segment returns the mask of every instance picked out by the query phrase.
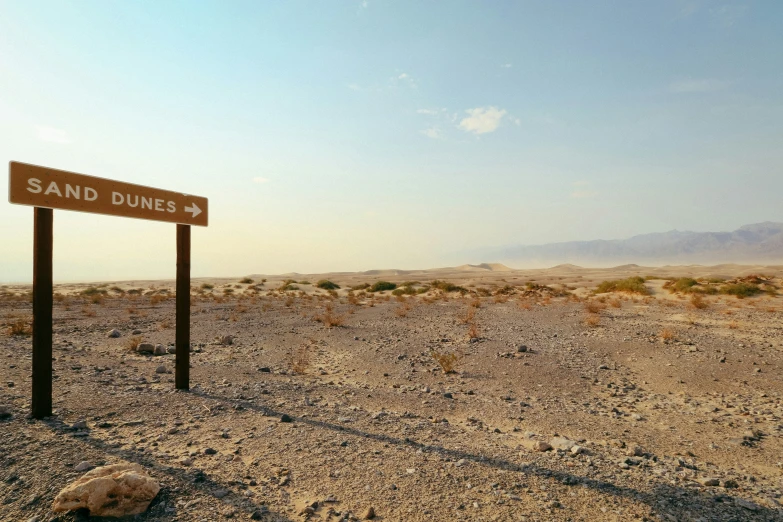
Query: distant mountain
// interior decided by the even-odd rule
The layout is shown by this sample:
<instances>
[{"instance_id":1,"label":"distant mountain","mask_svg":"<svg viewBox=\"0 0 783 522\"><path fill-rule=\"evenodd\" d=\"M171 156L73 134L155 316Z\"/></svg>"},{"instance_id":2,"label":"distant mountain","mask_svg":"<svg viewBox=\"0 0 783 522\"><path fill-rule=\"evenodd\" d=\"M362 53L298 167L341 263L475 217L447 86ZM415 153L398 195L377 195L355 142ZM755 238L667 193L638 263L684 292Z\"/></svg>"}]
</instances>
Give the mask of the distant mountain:
<instances>
[{"instance_id":1,"label":"distant mountain","mask_svg":"<svg viewBox=\"0 0 783 522\"><path fill-rule=\"evenodd\" d=\"M633 263L653 265L672 264L760 263L783 264L783 223L765 222L743 226L732 232L705 232L673 231L640 235L620 240L604 240L578 241L529 246L511 246L483 250L475 254L484 259L492 259L518 267L540 267L566 263L581 265L608 266L626 263Z\"/></svg>"}]
</instances>

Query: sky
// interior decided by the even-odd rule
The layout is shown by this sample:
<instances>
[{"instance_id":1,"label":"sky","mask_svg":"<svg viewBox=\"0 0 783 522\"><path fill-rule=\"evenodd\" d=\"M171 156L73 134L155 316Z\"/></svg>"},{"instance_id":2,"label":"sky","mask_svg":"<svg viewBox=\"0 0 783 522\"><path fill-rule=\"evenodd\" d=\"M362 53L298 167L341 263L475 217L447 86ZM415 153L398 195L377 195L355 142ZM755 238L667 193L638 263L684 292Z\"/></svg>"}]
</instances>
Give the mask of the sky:
<instances>
[{"instance_id":1,"label":"sky","mask_svg":"<svg viewBox=\"0 0 783 522\"><path fill-rule=\"evenodd\" d=\"M668 230L721 231L756 222L783 220L783 2L702 0L618 1L275 1L48 1L0 0L0 163L13 160L208 197L210 226L192 228L193 277L435 267L491 260L460 254L485 247L624 237ZM175 225L55 210L54 215L54 281L88 281L175 277ZM0 282L24 282L32 279L33 208L7 203L7 182L0 185Z\"/></svg>"}]
</instances>

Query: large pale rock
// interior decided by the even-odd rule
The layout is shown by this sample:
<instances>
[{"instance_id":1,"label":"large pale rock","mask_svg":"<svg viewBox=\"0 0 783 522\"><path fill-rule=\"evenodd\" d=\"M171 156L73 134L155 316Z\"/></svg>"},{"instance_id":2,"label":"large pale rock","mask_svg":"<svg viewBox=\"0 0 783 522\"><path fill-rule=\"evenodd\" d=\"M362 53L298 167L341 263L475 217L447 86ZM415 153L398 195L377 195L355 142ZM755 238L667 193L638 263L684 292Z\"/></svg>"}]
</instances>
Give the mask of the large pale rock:
<instances>
[{"instance_id":1,"label":"large pale rock","mask_svg":"<svg viewBox=\"0 0 783 522\"><path fill-rule=\"evenodd\" d=\"M53 511L58 512L69 511L85 508L89 510L91 516L118 517L143 513L161 489L159 483L148 476L139 464L115 464L93 469L60 491L53 503Z\"/></svg>"}]
</instances>

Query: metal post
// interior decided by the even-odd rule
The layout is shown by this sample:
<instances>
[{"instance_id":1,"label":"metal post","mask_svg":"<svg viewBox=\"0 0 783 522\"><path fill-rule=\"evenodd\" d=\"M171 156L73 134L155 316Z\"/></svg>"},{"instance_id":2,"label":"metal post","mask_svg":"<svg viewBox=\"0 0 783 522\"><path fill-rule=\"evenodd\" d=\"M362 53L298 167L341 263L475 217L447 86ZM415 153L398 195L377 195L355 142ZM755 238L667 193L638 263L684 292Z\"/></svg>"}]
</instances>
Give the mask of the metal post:
<instances>
[{"instance_id":1,"label":"metal post","mask_svg":"<svg viewBox=\"0 0 783 522\"><path fill-rule=\"evenodd\" d=\"M52 416L52 345L53 273L52 269L53 243L53 209L34 207L34 250L33 273L33 320L32 341L33 347L32 370L32 416L37 419Z\"/></svg>"},{"instance_id":2,"label":"metal post","mask_svg":"<svg viewBox=\"0 0 783 522\"><path fill-rule=\"evenodd\" d=\"M191 226L177 224L177 265L176 288L176 356L175 385L177 389L189 390L190 328L190 249Z\"/></svg>"}]
</instances>

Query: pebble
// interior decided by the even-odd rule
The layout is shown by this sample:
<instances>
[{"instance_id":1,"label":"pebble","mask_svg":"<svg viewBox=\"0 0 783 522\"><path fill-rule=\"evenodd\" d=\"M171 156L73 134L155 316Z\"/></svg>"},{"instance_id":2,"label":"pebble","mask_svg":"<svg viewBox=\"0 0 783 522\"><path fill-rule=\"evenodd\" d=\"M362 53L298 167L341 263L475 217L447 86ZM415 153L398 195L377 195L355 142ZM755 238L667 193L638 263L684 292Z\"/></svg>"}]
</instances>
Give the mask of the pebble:
<instances>
[{"instance_id":1,"label":"pebble","mask_svg":"<svg viewBox=\"0 0 783 522\"><path fill-rule=\"evenodd\" d=\"M522 344L517 347L517 352L520 353L524 353L528 352L528 348L526 345Z\"/></svg>"},{"instance_id":2,"label":"pebble","mask_svg":"<svg viewBox=\"0 0 783 522\"><path fill-rule=\"evenodd\" d=\"M10 407L9 407L5 405L0 405L0 419L5 419L11 417L12 415Z\"/></svg>"},{"instance_id":3,"label":"pebble","mask_svg":"<svg viewBox=\"0 0 783 522\"><path fill-rule=\"evenodd\" d=\"M109 331L107 335L110 338L119 338L121 335L120 331L116 329L113 329Z\"/></svg>"},{"instance_id":4,"label":"pebble","mask_svg":"<svg viewBox=\"0 0 783 522\"><path fill-rule=\"evenodd\" d=\"M142 331L138 329L134 329L132 332L132 335L139 335L143 332Z\"/></svg>"},{"instance_id":5,"label":"pebble","mask_svg":"<svg viewBox=\"0 0 783 522\"><path fill-rule=\"evenodd\" d=\"M280 422L286 423L290 423L294 421L293 420L288 414L283 414L280 419Z\"/></svg>"},{"instance_id":6,"label":"pebble","mask_svg":"<svg viewBox=\"0 0 783 522\"><path fill-rule=\"evenodd\" d=\"M376 514L374 509L371 505L368 509L364 516L365 521L366 520L370 520L375 518Z\"/></svg>"},{"instance_id":7,"label":"pebble","mask_svg":"<svg viewBox=\"0 0 783 522\"><path fill-rule=\"evenodd\" d=\"M156 368L155 372L159 374L163 374L167 373L167 370L165 365L160 365Z\"/></svg>"},{"instance_id":8,"label":"pebble","mask_svg":"<svg viewBox=\"0 0 783 522\"><path fill-rule=\"evenodd\" d=\"M217 453L218 452L214 449L210 447L209 447L204 450L204 454L209 455L213 455Z\"/></svg>"},{"instance_id":9,"label":"pebble","mask_svg":"<svg viewBox=\"0 0 783 522\"><path fill-rule=\"evenodd\" d=\"M165 355L167 352L166 348L161 344L157 344L155 347L154 351L154 355Z\"/></svg>"},{"instance_id":10,"label":"pebble","mask_svg":"<svg viewBox=\"0 0 783 522\"><path fill-rule=\"evenodd\" d=\"M696 479L698 483L704 486L711 487L718 486L720 482L719 479L712 477L704 477Z\"/></svg>"},{"instance_id":11,"label":"pebble","mask_svg":"<svg viewBox=\"0 0 783 522\"><path fill-rule=\"evenodd\" d=\"M137 348L137 352L142 353L154 353L155 349L155 346L151 343L140 343Z\"/></svg>"},{"instance_id":12,"label":"pebble","mask_svg":"<svg viewBox=\"0 0 783 522\"><path fill-rule=\"evenodd\" d=\"M75 467L74 465L74 470L80 472L87 471L93 469L95 466L91 463L88 461L80 461Z\"/></svg>"},{"instance_id":13,"label":"pebble","mask_svg":"<svg viewBox=\"0 0 783 522\"><path fill-rule=\"evenodd\" d=\"M225 345L232 345L234 340L234 337L230 335L225 335L220 338L220 344Z\"/></svg>"},{"instance_id":14,"label":"pebble","mask_svg":"<svg viewBox=\"0 0 783 522\"><path fill-rule=\"evenodd\" d=\"M87 422L84 420L80 420L72 424L71 428L76 430L80 430L87 429L88 427Z\"/></svg>"}]
</instances>

